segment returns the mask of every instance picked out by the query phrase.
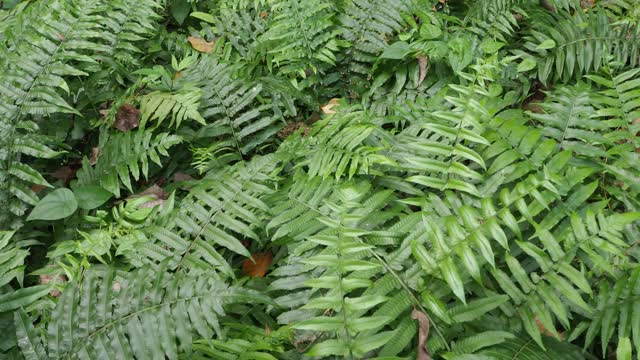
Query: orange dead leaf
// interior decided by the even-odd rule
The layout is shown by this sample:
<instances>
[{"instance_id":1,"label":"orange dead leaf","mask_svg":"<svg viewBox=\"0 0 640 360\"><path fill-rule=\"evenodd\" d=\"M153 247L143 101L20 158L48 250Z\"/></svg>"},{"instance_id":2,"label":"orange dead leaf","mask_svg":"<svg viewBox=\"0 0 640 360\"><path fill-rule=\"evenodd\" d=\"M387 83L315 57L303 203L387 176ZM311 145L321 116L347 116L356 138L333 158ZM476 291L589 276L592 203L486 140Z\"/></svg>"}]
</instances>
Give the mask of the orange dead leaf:
<instances>
[{"instance_id":1,"label":"orange dead leaf","mask_svg":"<svg viewBox=\"0 0 640 360\"><path fill-rule=\"evenodd\" d=\"M244 261L243 266L243 274L253 277L264 277L273 259L273 255L268 252L266 253L259 253L252 255L255 263L248 259Z\"/></svg>"},{"instance_id":2,"label":"orange dead leaf","mask_svg":"<svg viewBox=\"0 0 640 360\"><path fill-rule=\"evenodd\" d=\"M187 38L188 41L194 49L200 52L207 53L211 53L213 50L213 46L215 45L215 41L208 42L204 39L192 36L191 36Z\"/></svg>"},{"instance_id":3,"label":"orange dead leaf","mask_svg":"<svg viewBox=\"0 0 640 360\"><path fill-rule=\"evenodd\" d=\"M269 14L265 11L262 12L258 15L262 18L266 18L268 15Z\"/></svg>"},{"instance_id":4,"label":"orange dead leaf","mask_svg":"<svg viewBox=\"0 0 640 360\"><path fill-rule=\"evenodd\" d=\"M335 114L336 112L337 111L333 110L333 107L339 107L339 102L338 104L339 99L337 98L331 98L328 103L322 106L321 107L322 112L326 114Z\"/></svg>"}]
</instances>

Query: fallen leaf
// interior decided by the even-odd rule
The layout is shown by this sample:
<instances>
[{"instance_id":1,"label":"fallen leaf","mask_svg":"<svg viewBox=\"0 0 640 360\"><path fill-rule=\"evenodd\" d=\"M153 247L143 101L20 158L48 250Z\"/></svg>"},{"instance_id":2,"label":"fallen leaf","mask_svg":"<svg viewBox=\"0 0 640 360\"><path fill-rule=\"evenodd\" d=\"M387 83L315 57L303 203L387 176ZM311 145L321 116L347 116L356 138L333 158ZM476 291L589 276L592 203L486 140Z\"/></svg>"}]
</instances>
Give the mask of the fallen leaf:
<instances>
[{"instance_id":1,"label":"fallen leaf","mask_svg":"<svg viewBox=\"0 0 640 360\"><path fill-rule=\"evenodd\" d=\"M420 56L418 57L419 67L419 75L418 86L421 85L425 78L427 73L428 58L425 56Z\"/></svg>"},{"instance_id":2,"label":"fallen leaf","mask_svg":"<svg viewBox=\"0 0 640 360\"><path fill-rule=\"evenodd\" d=\"M261 253L253 254L253 259L255 263L250 259L246 259L243 264L243 273L248 276L255 277L264 277L273 259L273 255L269 252Z\"/></svg>"},{"instance_id":3,"label":"fallen leaf","mask_svg":"<svg viewBox=\"0 0 640 360\"><path fill-rule=\"evenodd\" d=\"M61 41L65 41L65 39L64 35L60 34L56 34L56 37Z\"/></svg>"},{"instance_id":4,"label":"fallen leaf","mask_svg":"<svg viewBox=\"0 0 640 360\"><path fill-rule=\"evenodd\" d=\"M66 187L71 180L75 178L76 173L81 166L81 163L71 163L67 165L62 166L52 173L50 174L52 177L62 181Z\"/></svg>"},{"instance_id":5,"label":"fallen leaf","mask_svg":"<svg viewBox=\"0 0 640 360\"><path fill-rule=\"evenodd\" d=\"M31 190L35 192L36 193L38 193L47 187L44 185L33 184L32 186L31 184Z\"/></svg>"},{"instance_id":6,"label":"fallen leaf","mask_svg":"<svg viewBox=\"0 0 640 360\"><path fill-rule=\"evenodd\" d=\"M114 127L124 132L129 131L135 128L139 125L140 116L140 112L137 108L130 104L123 104L118 110L116 116L116 120L114 124Z\"/></svg>"},{"instance_id":7,"label":"fallen leaf","mask_svg":"<svg viewBox=\"0 0 640 360\"><path fill-rule=\"evenodd\" d=\"M426 314L418 310L414 309L411 314L412 319L417 319L419 324L418 339L418 351L417 360L431 360L431 356L426 346L426 342L428 338L430 326L429 320Z\"/></svg>"},{"instance_id":8,"label":"fallen leaf","mask_svg":"<svg viewBox=\"0 0 640 360\"><path fill-rule=\"evenodd\" d=\"M295 123L290 123L281 130L278 133L278 137L282 139L284 139L288 137L299 130L299 129L303 129L302 134L303 136L307 136L311 129L303 122L293 122Z\"/></svg>"},{"instance_id":9,"label":"fallen leaf","mask_svg":"<svg viewBox=\"0 0 640 360\"><path fill-rule=\"evenodd\" d=\"M187 38L188 42L191 44L192 48L200 52L207 53L211 53L213 50L213 46L215 45L215 41L208 42L204 39L197 37L191 36Z\"/></svg>"},{"instance_id":10,"label":"fallen leaf","mask_svg":"<svg viewBox=\"0 0 640 360\"><path fill-rule=\"evenodd\" d=\"M182 172L176 172L174 175L174 180L175 182L190 181L195 179L191 176Z\"/></svg>"},{"instance_id":11,"label":"fallen leaf","mask_svg":"<svg viewBox=\"0 0 640 360\"><path fill-rule=\"evenodd\" d=\"M542 334L551 337L555 337L562 341L563 339L564 341L564 333L562 332L557 332L557 330L551 331L545 328L541 321L537 318L535 320L537 325L539 329Z\"/></svg>"},{"instance_id":12,"label":"fallen leaf","mask_svg":"<svg viewBox=\"0 0 640 360\"><path fill-rule=\"evenodd\" d=\"M101 152L99 148L97 147L93 147L91 152L90 163L91 165L95 165L96 164L98 159L101 154Z\"/></svg>"},{"instance_id":13,"label":"fallen leaf","mask_svg":"<svg viewBox=\"0 0 640 360\"><path fill-rule=\"evenodd\" d=\"M331 98L328 103L322 106L321 107L322 112L326 114L335 114L336 112L337 111L333 110L333 107L339 107L339 99L337 98Z\"/></svg>"},{"instance_id":14,"label":"fallen leaf","mask_svg":"<svg viewBox=\"0 0 640 360\"><path fill-rule=\"evenodd\" d=\"M265 336L269 336L270 335L272 330L271 329L268 324L265 324Z\"/></svg>"},{"instance_id":15,"label":"fallen leaf","mask_svg":"<svg viewBox=\"0 0 640 360\"><path fill-rule=\"evenodd\" d=\"M173 80L177 80L182 77L182 73L181 71L177 71L174 76Z\"/></svg>"},{"instance_id":16,"label":"fallen leaf","mask_svg":"<svg viewBox=\"0 0 640 360\"><path fill-rule=\"evenodd\" d=\"M41 275L39 276L40 284L42 285L46 285L51 283L55 284L68 282L67 281L67 279L65 275L60 275L56 276L52 275ZM49 292L49 294L53 297L59 297L61 294L59 290L55 289L54 289Z\"/></svg>"},{"instance_id":17,"label":"fallen leaf","mask_svg":"<svg viewBox=\"0 0 640 360\"><path fill-rule=\"evenodd\" d=\"M264 11L259 14L260 18L266 18L268 15L269 14L265 11Z\"/></svg>"}]
</instances>

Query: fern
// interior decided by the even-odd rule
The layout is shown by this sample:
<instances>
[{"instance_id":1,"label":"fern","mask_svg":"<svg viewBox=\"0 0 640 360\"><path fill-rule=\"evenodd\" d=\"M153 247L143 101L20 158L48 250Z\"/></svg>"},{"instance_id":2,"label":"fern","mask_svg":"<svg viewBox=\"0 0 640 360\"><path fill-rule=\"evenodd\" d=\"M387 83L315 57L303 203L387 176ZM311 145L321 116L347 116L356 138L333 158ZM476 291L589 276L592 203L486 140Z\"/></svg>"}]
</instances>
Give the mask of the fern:
<instances>
[{"instance_id":1,"label":"fern","mask_svg":"<svg viewBox=\"0 0 640 360\"><path fill-rule=\"evenodd\" d=\"M156 272L142 268L123 277L112 270L87 272L81 284L65 291L51 317L46 336L46 356L42 340L29 324L24 325L20 330L29 341L20 343L24 352L34 359L57 358L96 358L105 356L109 353L117 353L125 357L157 357L178 358L178 351L190 353L192 349L192 331L208 338L216 333L220 336L219 319L226 315L224 308L233 303L247 301L269 302L266 298L243 289L229 286L208 276L192 277ZM24 313L16 313L19 323L25 323ZM147 280L150 276L154 277L153 283Z\"/></svg>"},{"instance_id":2,"label":"fern","mask_svg":"<svg viewBox=\"0 0 640 360\"><path fill-rule=\"evenodd\" d=\"M367 1L357 0L350 2L344 13L340 18L341 30L341 35L350 45L347 55L349 70L362 74L368 74L367 66L381 53L387 45L385 37L400 31L404 27L405 21L402 16L410 12L411 6L410 1L391 1L387 0Z\"/></svg>"},{"instance_id":3,"label":"fern","mask_svg":"<svg viewBox=\"0 0 640 360\"><path fill-rule=\"evenodd\" d=\"M280 104L261 104L258 97L262 90L262 85L258 83L251 84L235 78L232 73L232 67L219 63L213 58L204 58L181 77L184 81L202 85L203 96L200 100L201 105L200 114L207 121L208 125L203 127L196 136L203 138L225 138L219 143L224 147L231 148L239 154L246 154L264 143L279 130L280 126L276 123L279 118L276 113L270 113L270 109ZM208 75L202 78L202 74Z\"/></svg>"},{"instance_id":4,"label":"fern","mask_svg":"<svg viewBox=\"0 0 640 360\"><path fill-rule=\"evenodd\" d=\"M159 124L171 114L171 121L169 126L175 125L177 128L185 119L193 120L205 125L205 121L199 113L198 110L201 94L199 90L192 90L184 89L175 93L165 93L157 91L146 95L141 99L141 117L140 126L144 127L148 120L156 120Z\"/></svg>"},{"instance_id":5,"label":"fern","mask_svg":"<svg viewBox=\"0 0 640 360\"><path fill-rule=\"evenodd\" d=\"M141 129L137 131L117 134L112 135L101 150L101 153L94 168L86 157L83 161L83 166L77 175L79 185L99 185L119 198L122 183L130 192L133 192L131 177L135 180L140 179L140 175L147 177L149 172L150 161L162 167L160 155L169 156L168 149L181 141L181 137L164 133L154 136L152 132Z\"/></svg>"},{"instance_id":6,"label":"fern","mask_svg":"<svg viewBox=\"0 0 640 360\"><path fill-rule=\"evenodd\" d=\"M538 17L541 26L534 26L526 37L525 51L518 50L516 53L525 58L534 58L537 65L537 76L544 83L555 80L578 76L594 71L607 64L610 55L618 62L625 63L629 62L633 66L637 64L639 50L636 39L639 35L638 28L628 25L615 26L610 23L605 13L601 11L590 11L586 13L578 10L571 15L563 11L556 14L547 13ZM588 26L577 26L585 22Z\"/></svg>"},{"instance_id":7,"label":"fern","mask_svg":"<svg viewBox=\"0 0 640 360\"><path fill-rule=\"evenodd\" d=\"M251 257L241 241L245 239L260 241L260 223L270 209L261 198L272 192L271 183L274 179L269 175L278 161L271 156L253 160L247 165L240 163L225 173L214 176L214 172L198 186L191 189L189 196L182 201L180 209L173 220L168 224L156 224L145 230L152 239L150 243L143 243L139 249L140 255L153 263L159 263L169 258L169 269L184 268L205 270L212 266L227 276L234 276L228 263L216 248L216 244L242 256Z\"/></svg>"},{"instance_id":8,"label":"fern","mask_svg":"<svg viewBox=\"0 0 640 360\"><path fill-rule=\"evenodd\" d=\"M271 62L275 64L283 74L295 74L303 78L307 76L306 71L316 73L323 62L332 66L335 61L334 53L337 49L334 26L332 21L333 11L331 2L319 0L313 0L302 2L291 0L272 1L271 15L273 22L263 36L262 42L269 48L267 54L272 55Z\"/></svg>"}]
</instances>

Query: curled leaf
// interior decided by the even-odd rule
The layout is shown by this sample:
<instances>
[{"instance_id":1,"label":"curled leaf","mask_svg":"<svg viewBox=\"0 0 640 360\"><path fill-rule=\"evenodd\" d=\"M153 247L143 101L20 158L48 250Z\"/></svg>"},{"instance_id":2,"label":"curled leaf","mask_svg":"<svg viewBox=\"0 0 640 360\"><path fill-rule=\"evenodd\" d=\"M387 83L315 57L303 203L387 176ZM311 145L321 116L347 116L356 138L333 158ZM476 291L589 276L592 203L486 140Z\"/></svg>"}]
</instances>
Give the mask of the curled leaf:
<instances>
[{"instance_id":1,"label":"curled leaf","mask_svg":"<svg viewBox=\"0 0 640 360\"><path fill-rule=\"evenodd\" d=\"M419 324L418 341L418 349L417 360L431 360L431 356L426 346L427 339L429 334L430 324L429 320L426 314L415 309L412 312L412 319L417 319Z\"/></svg>"},{"instance_id":2,"label":"curled leaf","mask_svg":"<svg viewBox=\"0 0 640 360\"><path fill-rule=\"evenodd\" d=\"M213 46L215 45L215 41L208 42L204 39L197 37L191 36L187 38L188 41L191 45L194 50L205 53L211 53L213 50Z\"/></svg>"},{"instance_id":3,"label":"curled leaf","mask_svg":"<svg viewBox=\"0 0 640 360\"><path fill-rule=\"evenodd\" d=\"M137 108L130 104L123 104L118 110L116 116L116 120L114 124L114 127L124 132L129 131L139 126L140 112Z\"/></svg>"},{"instance_id":4,"label":"curled leaf","mask_svg":"<svg viewBox=\"0 0 640 360\"><path fill-rule=\"evenodd\" d=\"M322 112L326 114L335 114L337 110L333 110L334 107L339 107L339 99L337 98L331 98L328 103L322 106L321 107Z\"/></svg>"},{"instance_id":5,"label":"curled leaf","mask_svg":"<svg viewBox=\"0 0 640 360\"><path fill-rule=\"evenodd\" d=\"M419 67L419 75L418 86L421 85L425 78L427 73L428 58L425 56L420 56L418 57Z\"/></svg>"}]
</instances>

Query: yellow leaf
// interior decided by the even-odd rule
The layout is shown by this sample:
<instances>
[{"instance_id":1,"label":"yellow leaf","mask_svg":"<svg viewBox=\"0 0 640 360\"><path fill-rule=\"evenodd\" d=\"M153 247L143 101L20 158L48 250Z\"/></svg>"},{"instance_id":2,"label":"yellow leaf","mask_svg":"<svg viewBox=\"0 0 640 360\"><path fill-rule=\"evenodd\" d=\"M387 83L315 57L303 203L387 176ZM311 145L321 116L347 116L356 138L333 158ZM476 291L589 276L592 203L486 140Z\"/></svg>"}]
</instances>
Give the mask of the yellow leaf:
<instances>
[{"instance_id":1,"label":"yellow leaf","mask_svg":"<svg viewBox=\"0 0 640 360\"><path fill-rule=\"evenodd\" d=\"M208 42L204 39L192 36L191 36L187 38L188 41L194 49L200 52L207 53L211 53L213 50L213 46L215 45L215 41Z\"/></svg>"},{"instance_id":2,"label":"yellow leaf","mask_svg":"<svg viewBox=\"0 0 640 360\"><path fill-rule=\"evenodd\" d=\"M335 114L336 112L337 111L333 110L333 107L339 107L339 102L338 104L339 99L337 98L331 98L328 103L322 106L321 107L322 112L326 114Z\"/></svg>"}]
</instances>

